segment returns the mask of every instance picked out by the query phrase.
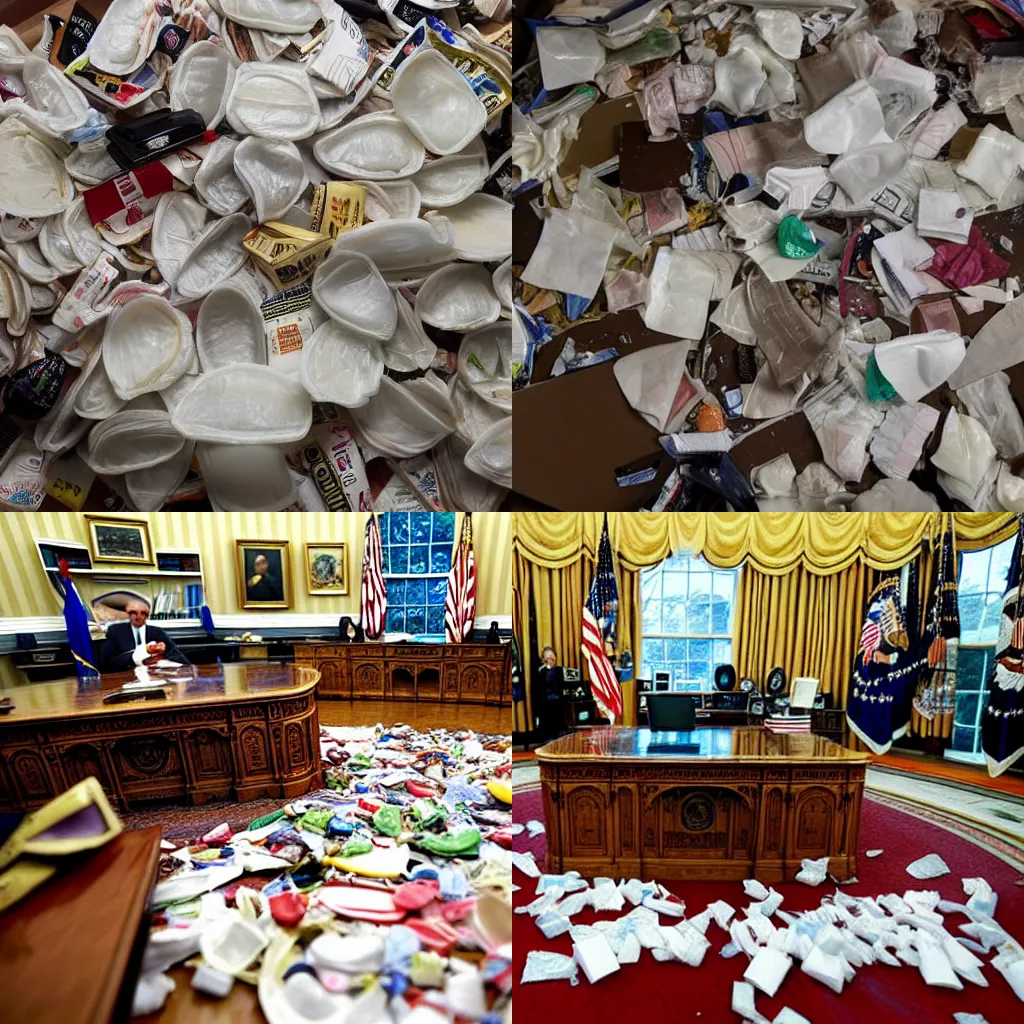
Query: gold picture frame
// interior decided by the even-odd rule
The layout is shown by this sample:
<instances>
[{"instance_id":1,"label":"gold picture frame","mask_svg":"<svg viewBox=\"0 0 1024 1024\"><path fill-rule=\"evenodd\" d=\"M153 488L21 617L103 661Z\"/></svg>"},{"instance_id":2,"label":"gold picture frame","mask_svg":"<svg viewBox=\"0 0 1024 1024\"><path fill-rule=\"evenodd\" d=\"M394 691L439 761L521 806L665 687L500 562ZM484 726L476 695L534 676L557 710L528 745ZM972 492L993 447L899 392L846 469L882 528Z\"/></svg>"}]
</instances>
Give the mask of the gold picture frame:
<instances>
[{"instance_id":1,"label":"gold picture frame","mask_svg":"<svg viewBox=\"0 0 1024 1024\"><path fill-rule=\"evenodd\" d=\"M236 573L239 607L243 609L289 609L291 605L291 573L289 541L236 540ZM256 561L261 557L266 559L268 564L264 572L257 571Z\"/></svg>"},{"instance_id":2,"label":"gold picture frame","mask_svg":"<svg viewBox=\"0 0 1024 1024\"><path fill-rule=\"evenodd\" d=\"M154 563L147 521L96 516L85 514L85 518L88 531L90 550L94 562L150 565Z\"/></svg>"},{"instance_id":3,"label":"gold picture frame","mask_svg":"<svg viewBox=\"0 0 1024 1024\"><path fill-rule=\"evenodd\" d=\"M335 596L348 594L348 581L346 547L346 543L305 543L305 568L308 593L313 596Z\"/></svg>"}]
</instances>

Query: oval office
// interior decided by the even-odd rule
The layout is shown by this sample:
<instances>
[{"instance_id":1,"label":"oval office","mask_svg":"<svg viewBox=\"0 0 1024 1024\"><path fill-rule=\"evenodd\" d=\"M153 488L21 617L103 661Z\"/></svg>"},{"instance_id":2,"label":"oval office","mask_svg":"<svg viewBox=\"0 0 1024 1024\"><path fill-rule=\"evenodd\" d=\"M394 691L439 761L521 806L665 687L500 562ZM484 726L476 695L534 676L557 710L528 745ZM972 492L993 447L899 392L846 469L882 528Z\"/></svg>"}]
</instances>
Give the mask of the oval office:
<instances>
[{"instance_id":1,"label":"oval office","mask_svg":"<svg viewBox=\"0 0 1024 1024\"><path fill-rule=\"evenodd\" d=\"M460 1020L511 1023L511 1015L489 1013L492 967L511 973L511 865L482 856L511 836L512 619L510 514L427 512L16 512L0 515L0 1019L23 1024L287 1024L395 1022L389 999L409 1017L413 947L432 949L420 982L440 995L463 986ZM312 972L318 950L331 959L330 992ZM404 963L384 966L385 947Z\"/></svg>"}]
</instances>

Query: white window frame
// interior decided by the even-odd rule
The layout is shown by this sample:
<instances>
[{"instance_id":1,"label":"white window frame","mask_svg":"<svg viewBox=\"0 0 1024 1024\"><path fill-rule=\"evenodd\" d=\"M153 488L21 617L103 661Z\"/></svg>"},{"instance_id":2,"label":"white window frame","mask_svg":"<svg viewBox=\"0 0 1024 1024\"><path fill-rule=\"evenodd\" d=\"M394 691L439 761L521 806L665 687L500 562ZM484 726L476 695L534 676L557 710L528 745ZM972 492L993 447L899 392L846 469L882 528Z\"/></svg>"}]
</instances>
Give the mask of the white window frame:
<instances>
[{"instance_id":1,"label":"white window frame","mask_svg":"<svg viewBox=\"0 0 1024 1024\"><path fill-rule=\"evenodd\" d=\"M981 722L984 709L988 678L991 667L990 661L982 678L980 690L966 689L961 686L962 674L957 673L957 705L961 694L979 694L973 723L958 720L958 705L954 708L953 729L969 729L974 733L973 751L954 750L951 745L943 753L944 759L968 764L984 764L985 758L981 748ZM1014 538L997 545L971 552L961 552L961 559L984 554L988 557L986 576L987 589L981 592L985 598L981 626L987 625L991 615L988 598L997 593L1001 599L1005 586L1005 575L993 571L997 550L1004 547L1008 553L1012 553ZM996 639L987 642L973 641L960 644L959 650L986 650L994 655ZM957 581L963 578L962 565ZM958 593L958 599L962 600L962 594ZM951 732L950 745L954 738Z\"/></svg>"},{"instance_id":2,"label":"white window frame","mask_svg":"<svg viewBox=\"0 0 1024 1024\"><path fill-rule=\"evenodd\" d=\"M655 670L646 653L647 641L684 640L708 640L711 644L711 656L709 660L709 677L700 681L700 689L694 689L692 683L699 680L681 680L673 678L670 683L670 691L684 693L707 693L713 691L713 671L715 666L722 663L715 658L715 642L728 643L728 660L733 658L733 627L738 597L741 567L721 568L713 565L701 557L679 552L670 556L658 565L643 571L641 578L641 654L640 665L643 678L653 680ZM664 580L667 573L672 571L667 565L672 561L685 564L687 571L687 602L690 594L689 583L696 567L700 567L699 574L709 576L712 606L709 610L709 626L713 624L713 600L716 594L716 578L729 578L733 584L726 632L689 632L683 633L649 632L643 627L644 580L659 576L659 600L664 600ZM664 627L663 613L660 626Z\"/></svg>"},{"instance_id":3,"label":"white window frame","mask_svg":"<svg viewBox=\"0 0 1024 1024\"><path fill-rule=\"evenodd\" d=\"M451 569L444 572L413 573L409 572L403 573L388 572L384 574L385 584L390 580L426 580L428 588L430 581L438 579L447 579ZM382 548L392 548L389 532L387 539L384 538L384 530L382 530ZM385 517L396 514L409 516L410 512L387 512L380 514ZM424 635L431 636L441 634L431 633L428 628L429 623L425 622ZM437 543L431 540L428 544L428 565L430 558L430 549ZM389 520L385 518L383 522L384 528L389 531ZM424 605L428 616L431 605L428 600ZM407 611L409 607L408 602L402 601L402 607ZM410 540L405 546L410 549L412 545L410 533ZM453 523L456 529L458 525L453 518ZM427 513L432 515L445 513ZM449 548L455 545L453 541ZM455 513L448 513L454 517ZM444 633L443 627L440 633ZM408 629L403 631L408 633Z\"/></svg>"}]
</instances>

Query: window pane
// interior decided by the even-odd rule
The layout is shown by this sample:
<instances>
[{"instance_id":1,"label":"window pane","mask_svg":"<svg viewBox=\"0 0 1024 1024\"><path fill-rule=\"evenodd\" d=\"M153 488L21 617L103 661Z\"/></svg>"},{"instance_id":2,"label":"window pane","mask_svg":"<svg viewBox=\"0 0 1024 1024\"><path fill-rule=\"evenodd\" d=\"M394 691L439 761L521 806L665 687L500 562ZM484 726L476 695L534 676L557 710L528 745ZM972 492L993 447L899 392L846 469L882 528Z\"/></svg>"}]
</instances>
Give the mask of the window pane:
<instances>
[{"instance_id":1,"label":"window pane","mask_svg":"<svg viewBox=\"0 0 1024 1024\"><path fill-rule=\"evenodd\" d=\"M644 677L653 679L655 671L663 668L664 658L664 642L659 639L644 638L642 648Z\"/></svg>"},{"instance_id":2,"label":"window pane","mask_svg":"<svg viewBox=\"0 0 1024 1024\"><path fill-rule=\"evenodd\" d=\"M408 571L413 574L422 574L428 572L428 548L425 546L414 546L410 547L409 567Z\"/></svg>"},{"instance_id":3,"label":"window pane","mask_svg":"<svg viewBox=\"0 0 1024 1024\"><path fill-rule=\"evenodd\" d=\"M451 552L448 545L433 545L430 550L430 567L429 571L433 573L448 573L451 566Z\"/></svg>"},{"instance_id":4,"label":"window pane","mask_svg":"<svg viewBox=\"0 0 1024 1024\"><path fill-rule=\"evenodd\" d=\"M975 730L971 728L954 727L952 733L952 749L957 751L974 752L974 742Z\"/></svg>"},{"instance_id":5,"label":"window pane","mask_svg":"<svg viewBox=\"0 0 1024 1024\"><path fill-rule=\"evenodd\" d=\"M714 662L716 665L731 664L731 641L723 640L716 640L714 643Z\"/></svg>"},{"instance_id":6,"label":"window pane","mask_svg":"<svg viewBox=\"0 0 1024 1024\"><path fill-rule=\"evenodd\" d=\"M407 543L409 539L409 526L408 519L409 513L394 513L386 513L388 520L388 535L392 543Z\"/></svg>"},{"instance_id":7,"label":"window pane","mask_svg":"<svg viewBox=\"0 0 1024 1024\"><path fill-rule=\"evenodd\" d=\"M388 579L386 582L387 596L389 605L401 605L405 603L406 599L406 581L403 579Z\"/></svg>"},{"instance_id":8,"label":"window pane","mask_svg":"<svg viewBox=\"0 0 1024 1024\"><path fill-rule=\"evenodd\" d=\"M400 546L391 548L390 567L389 571L393 573L407 573L409 570L409 549L404 546Z\"/></svg>"},{"instance_id":9,"label":"window pane","mask_svg":"<svg viewBox=\"0 0 1024 1024\"><path fill-rule=\"evenodd\" d=\"M688 607L689 615L688 632L692 634L706 634L711 632L710 624L711 596L711 575L706 573L691 573Z\"/></svg>"},{"instance_id":10,"label":"window pane","mask_svg":"<svg viewBox=\"0 0 1024 1024\"><path fill-rule=\"evenodd\" d=\"M664 633L680 635L686 633L685 603L687 598L688 580L687 574L674 572L665 572L663 579L662 620Z\"/></svg>"},{"instance_id":11,"label":"window pane","mask_svg":"<svg viewBox=\"0 0 1024 1024\"><path fill-rule=\"evenodd\" d=\"M428 611L427 616L427 632L431 634L443 634L445 631L445 614L443 605L439 607L431 607Z\"/></svg>"},{"instance_id":12,"label":"window pane","mask_svg":"<svg viewBox=\"0 0 1024 1024\"><path fill-rule=\"evenodd\" d=\"M731 630L731 617L735 582L733 576L720 573L716 573L713 579L712 634L727 635Z\"/></svg>"},{"instance_id":13,"label":"window pane","mask_svg":"<svg viewBox=\"0 0 1024 1024\"><path fill-rule=\"evenodd\" d=\"M410 536L412 544L418 544L429 543L431 534L431 514L427 512L410 513Z\"/></svg>"},{"instance_id":14,"label":"window pane","mask_svg":"<svg viewBox=\"0 0 1024 1024\"><path fill-rule=\"evenodd\" d=\"M690 641L689 656L691 661L698 661L705 664L710 662L712 657L712 641L705 639L695 639Z\"/></svg>"},{"instance_id":15,"label":"window pane","mask_svg":"<svg viewBox=\"0 0 1024 1024\"><path fill-rule=\"evenodd\" d=\"M642 624L644 633L658 633L662 631L661 622L661 587L662 575L658 569L652 570L641 575Z\"/></svg>"},{"instance_id":16,"label":"window pane","mask_svg":"<svg viewBox=\"0 0 1024 1024\"><path fill-rule=\"evenodd\" d=\"M426 632L426 614L424 606L416 606L407 608L406 617L406 632L414 634L421 634Z\"/></svg>"},{"instance_id":17,"label":"window pane","mask_svg":"<svg viewBox=\"0 0 1024 1024\"><path fill-rule=\"evenodd\" d=\"M687 659L687 641L684 639L670 639L665 641L666 653L666 658L671 661L685 662Z\"/></svg>"},{"instance_id":18,"label":"window pane","mask_svg":"<svg viewBox=\"0 0 1024 1024\"><path fill-rule=\"evenodd\" d=\"M405 600L407 604L414 605L421 605L426 603L426 580L422 579L409 579L407 583Z\"/></svg>"},{"instance_id":19,"label":"window pane","mask_svg":"<svg viewBox=\"0 0 1024 1024\"><path fill-rule=\"evenodd\" d=\"M977 718L978 708L981 697L980 692L962 692L958 690L956 697L955 724L968 727L974 729Z\"/></svg>"},{"instance_id":20,"label":"window pane","mask_svg":"<svg viewBox=\"0 0 1024 1024\"><path fill-rule=\"evenodd\" d=\"M444 605L446 599L447 589L447 579L432 579L427 582L428 590L428 602L433 605L436 604Z\"/></svg>"},{"instance_id":21,"label":"window pane","mask_svg":"<svg viewBox=\"0 0 1024 1024\"><path fill-rule=\"evenodd\" d=\"M391 632L405 632L405 614L404 607L393 607L389 605L386 620L386 631Z\"/></svg>"},{"instance_id":22,"label":"window pane","mask_svg":"<svg viewBox=\"0 0 1024 1024\"><path fill-rule=\"evenodd\" d=\"M990 670L993 649L961 648L957 662L957 692L987 690L988 674Z\"/></svg>"},{"instance_id":23,"label":"window pane","mask_svg":"<svg viewBox=\"0 0 1024 1024\"><path fill-rule=\"evenodd\" d=\"M435 513L431 514L432 530L432 538L434 541L447 542L450 548L450 546L454 539L455 513Z\"/></svg>"}]
</instances>

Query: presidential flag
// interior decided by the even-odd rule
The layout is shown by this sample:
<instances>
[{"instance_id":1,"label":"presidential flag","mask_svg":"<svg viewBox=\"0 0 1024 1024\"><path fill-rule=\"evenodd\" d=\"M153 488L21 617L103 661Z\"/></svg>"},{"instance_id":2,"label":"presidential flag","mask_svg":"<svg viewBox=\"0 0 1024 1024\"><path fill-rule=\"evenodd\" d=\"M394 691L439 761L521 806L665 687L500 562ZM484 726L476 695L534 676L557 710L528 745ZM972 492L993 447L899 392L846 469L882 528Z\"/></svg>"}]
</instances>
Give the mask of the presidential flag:
<instances>
[{"instance_id":1,"label":"presidential flag","mask_svg":"<svg viewBox=\"0 0 1024 1024\"><path fill-rule=\"evenodd\" d=\"M366 525L362 571L360 621L367 639L378 639L383 633L387 607L386 586L382 570L382 542L376 515L371 512Z\"/></svg>"},{"instance_id":2,"label":"presidential flag","mask_svg":"<svg viewBox=\"0 0 1024 1024\"><path fill-rule=\"evenodd\" d=\"M622 714L622 692L617 676L605 648L606 641L615 644L615 622L618 599L606 516L598 554L598 564L590 589L588 599L582 610L582 650L589 672L592 695L598 707L613 725Z\"/></svg>"},{"instance_id":3,"label":"presidential flag","mask_svg":"<svg viewBox=\"0 0 1024 1024\"><path fill-rule=\"evenodd\" d=\"M476 595L476 573L473 546L471 512L464 515L462 531L457 549L454 554L447 584L445 615L445 627L446 641L450 643L462 643L471 632L475 617Z\"/></svg>"},{"instance_id":4,"label":"presidential flag","mask_svg":"<svg viewBox=\"0 0 1024 1024\"><path fill-rule=\"evenodd\" d=\"M64 616L69 643L79 679L92 678L99 674L94 663L87 611L72 581L67 561L62 558L59 563L59 578L58 582L64 601Z\"/></svg>"}]
</instances>

